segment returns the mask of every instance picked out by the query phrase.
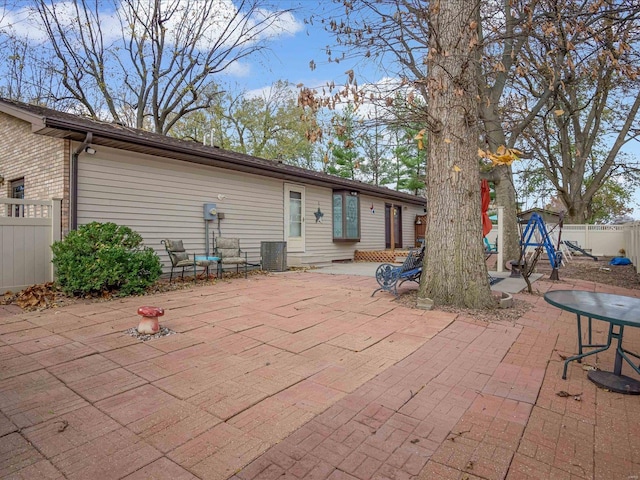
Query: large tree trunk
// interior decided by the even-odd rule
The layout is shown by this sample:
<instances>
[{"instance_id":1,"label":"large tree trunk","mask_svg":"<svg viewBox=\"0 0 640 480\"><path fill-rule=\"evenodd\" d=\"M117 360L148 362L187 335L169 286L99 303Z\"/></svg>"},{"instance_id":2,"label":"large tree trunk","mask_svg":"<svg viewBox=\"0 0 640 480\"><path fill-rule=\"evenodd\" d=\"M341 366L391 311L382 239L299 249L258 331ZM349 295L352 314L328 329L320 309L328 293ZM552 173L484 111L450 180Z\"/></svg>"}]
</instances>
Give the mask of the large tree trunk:
<instances>
[{"instance_id":1,"label":"large tree trunk","mask_svg":"<svg viewBox=\"0 0 640 480\"><path fill-rule=\"evenodd\" d=\"M586 224L589 216L589 204L586 202L578 200L573 200L575 201L570 202L570 206L567 209L564 219L564 223L569 224Z\"/></svg>"},{"instance_id":2,"label":"large tree trunk","mask_svg":"<svg viewBox=\"0 0 640 480\"><path fill-rule=\"evenodd\" d=\"M427 86L429 92L428 113L430 132L426 181L428 205L426 243L422 277L418 302L424 304L429 303L477 308L486 307L492 303L482 240L480 181L477 156L478 132L477 75L474 61L477 44L477 31L472 21L477 3L464 0L442 0L430 4L430 28Z\"/></svg>"}]
</instances>

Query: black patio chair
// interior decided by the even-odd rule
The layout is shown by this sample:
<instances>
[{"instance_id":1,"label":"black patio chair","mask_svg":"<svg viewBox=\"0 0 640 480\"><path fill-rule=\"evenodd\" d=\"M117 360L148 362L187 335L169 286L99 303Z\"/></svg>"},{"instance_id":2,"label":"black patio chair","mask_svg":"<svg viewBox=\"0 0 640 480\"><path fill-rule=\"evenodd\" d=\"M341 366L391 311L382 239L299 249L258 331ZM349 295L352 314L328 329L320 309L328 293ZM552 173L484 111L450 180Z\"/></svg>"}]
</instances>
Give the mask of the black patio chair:
<instances>
[{"instance_id":1,"label":"black patio chair","mask_svg":"<svg viewBox=\"0 0 640 480\"><path fill-rule=\"evenodd\" d=\"M182 240L175 240L165 239L160 241L165 247L171 262L171 266L170 283L172 280L173 272L175 268L182 268L182 278L184 278L184 271L185 267L189 267L193 268L194 274L194 282L196 278L196 267L203 267L208 272L209 267L213 262L209 260L196 260L194 255L192 258L185 250Z\"/></svg>"},{"instance_id":2,"label":"black patio chair","mask_svg":"<svg viewBox=\"0 0 640 480\"><path fill-rule=\"evenodd\" d=\"M215 244L214 255L220 258L219 270L222 277L223 274L223 270L226 265L236 265L236 272L239 273L239 267L244 264L244 270L245 278L247 278L247 267L248 269L247 253L242 251L240 247L240 238L217 237L215 240Z\"/></svg>"},{"instance_id":3,"label":"black patio chair","mask_svg":"<svg viewBox=\"0 0 640 480\"><path fill-rule=\"evenodd\" d=\"M382 264L377 268L375 276L379 286L372 294L372 298L379 290L391 292L397 297L398 295L397 288L406 281L412 281L419 284L422 270L422 264L424 253L424 247L409 250L407 257L401 266L390 264Z\"/></svg>"}]
</instances>

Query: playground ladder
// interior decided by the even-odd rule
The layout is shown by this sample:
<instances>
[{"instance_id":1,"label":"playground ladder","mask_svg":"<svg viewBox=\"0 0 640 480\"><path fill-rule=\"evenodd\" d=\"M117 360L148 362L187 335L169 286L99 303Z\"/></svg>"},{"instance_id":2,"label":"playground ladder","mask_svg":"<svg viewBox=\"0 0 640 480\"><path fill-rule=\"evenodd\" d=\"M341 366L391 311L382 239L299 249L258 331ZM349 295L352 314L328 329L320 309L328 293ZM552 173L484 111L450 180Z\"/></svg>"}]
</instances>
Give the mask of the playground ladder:
<instances>
[{"instance_id":1,"label":"playground ladder","mask_svg":"<svg viewBox=\"0 0 640 480\"><path fill-rule=\"evenodd\" d=\"M521 246L525 252L527 247L544 247L551 265L552 269L557 268L561 255L557 255L555 248L551 242L551 238L544 222L540 214L533 212L524 230L521 241Z\"/></svg>"}]
</instances>

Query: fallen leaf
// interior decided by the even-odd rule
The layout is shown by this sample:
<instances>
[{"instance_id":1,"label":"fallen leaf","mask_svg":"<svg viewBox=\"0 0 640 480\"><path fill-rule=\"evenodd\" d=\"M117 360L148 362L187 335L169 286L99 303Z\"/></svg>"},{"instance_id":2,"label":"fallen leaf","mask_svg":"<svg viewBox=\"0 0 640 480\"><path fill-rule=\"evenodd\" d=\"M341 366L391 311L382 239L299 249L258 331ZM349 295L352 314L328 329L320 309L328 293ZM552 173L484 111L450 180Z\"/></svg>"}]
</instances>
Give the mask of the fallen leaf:
<instances>
[{"instance_id":1,"label":"fallen leaf","mask_svg":"<svg viewBox=\"0 0 640 480\"><path fill-rule=\"evenodd\" d=\"M556 392L556 395L560 397L575 397L573 398L582 396L582 392L575 394L569 393L565 391L561 390L561 391Z\"/></svg>"},{"instance_id":2,"label":"fallen leaf","mask_svg":"<svg viewBox=\"0 0 640 480\"><path fill-rule=\"evenodd\" d=\"M15 303L22 308L26 310L33 310L46 307L50 304L55 301L55 291L53 287L53 283L41 284L33 285L23 290L16 296Z\"/></svg>"}]
</instances>

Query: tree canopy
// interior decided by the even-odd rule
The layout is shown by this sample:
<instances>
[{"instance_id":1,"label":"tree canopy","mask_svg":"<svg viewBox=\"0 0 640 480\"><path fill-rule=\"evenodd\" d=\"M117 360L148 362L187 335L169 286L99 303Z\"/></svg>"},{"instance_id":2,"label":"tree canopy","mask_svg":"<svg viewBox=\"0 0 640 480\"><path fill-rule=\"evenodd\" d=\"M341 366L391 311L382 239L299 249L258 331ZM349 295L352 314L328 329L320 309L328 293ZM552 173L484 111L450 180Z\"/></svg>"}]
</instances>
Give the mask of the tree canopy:
<instances>
[{"instance_id":1,"label":"tree canopy","mask_svg":"<svg viewBox=\"0 0 640 480\"><path fill-rule=\"evenodd\" d=\"M12 93L21 99L57 107L64 105L97 119L106 119L164 134L168 134L177 121L187 114L210 107L219 92L211 88L216 74L238 66L242 59L264 49L266 39L283 32L284 20L291 12L280 8L270 8L266 0L163 0L118 0L57 2L46 0L34 0L32 16L44 33L44 39L36 45L36 41L21 37L9 29L3 33L11 37L16 53L13 78L9 79ZM38 61L39 70L48 74L61 88L49 88L40 76L24 77L24 67ZM30 57L34 51L43 53L35 58Z\"/></svg>"},{"instance_id":2,"label":"tree canopy","mask_svg":"<svg viewBox=\"0 0 640 480\"><path fill-rule=\"evenodd\" d=\"M6 21L2 40L5 68L0 87L4 96L198 141L208 139L226 148L326 171L336 168L331 152L340 144L334 125L346 103L352 103L358 131L354 138L359 161L350 176L373 183L422 194L425 159L416 148L415 134L423 130L425 146L443 119L433 117L429 105L431 92L440 86L428 80L428 63L434 53L430 42L439 9L450 1L398 0L335 0L309 21L322 22L335 41L325 49L329 61L338 63L350 59L376 69L370 78L359 77L351 68L345 72L345 85L303 86L295 106L290 83L272 87L263 95L250 95L222 87L216 76L242 66L242 60L267 51L269 38L285 34L286 25L296 25L292 11L264 0L101 0L97 2L35 0L28 9L32 36L21 35ZM518 257L516 207L533 185L550 187L567 212L569 222L587 222L609 217L595 213L597 193L616 181L624 190L636 185L636 161L620 155L626 145L638 139L638 110L640 106L640 4L635 0L502 0L479 3L467 25L476 31L474 57L467 60L477 71L478 128L477 146L488 152L516 148L523 153L517 167L500 163L481 173L495 182L496 202L506 208L505 258Z\"/></svg>"}]
</instances>

